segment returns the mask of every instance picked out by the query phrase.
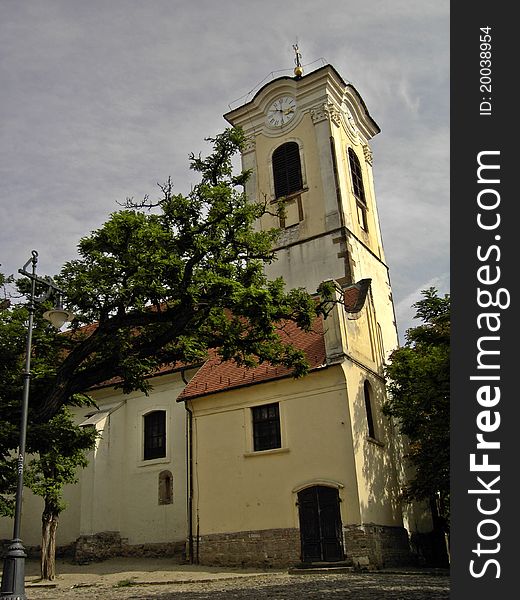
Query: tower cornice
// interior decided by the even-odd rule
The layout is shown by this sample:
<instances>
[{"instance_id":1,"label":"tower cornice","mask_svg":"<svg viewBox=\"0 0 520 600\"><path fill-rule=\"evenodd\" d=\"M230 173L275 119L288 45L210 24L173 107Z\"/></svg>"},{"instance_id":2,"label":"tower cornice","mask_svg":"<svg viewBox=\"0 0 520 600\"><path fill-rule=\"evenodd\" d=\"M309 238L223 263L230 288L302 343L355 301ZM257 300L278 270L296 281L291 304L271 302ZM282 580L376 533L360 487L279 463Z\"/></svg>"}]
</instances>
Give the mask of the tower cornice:
<instances>
[{"instance_id":1,"label":"tower cornice","mask_svg":"<svg viewBox=\"0 0 520 600\"><path fill-rule=\"evenodd\" d=\"M284 94L288 94L294 97L298 105L299 115L313 112L315 120L317 108L324 110L334 123L339 124L339 115L347 116L354 121L355 126L360 132L363 138L368 141L375 135L380 132L380 128L371 116L361 96L352 84L346 83L332 65L326 65L300 78L285 76L273 80L267 83L258 90L250 101L226 113L224 117L231 125L242 127L248 135L257 135L261 133L273 135L265 126L265 112L272 101ZM299 119L294 119L291 125L285 131L295 126Z\"/></svg>"}]
</instances>

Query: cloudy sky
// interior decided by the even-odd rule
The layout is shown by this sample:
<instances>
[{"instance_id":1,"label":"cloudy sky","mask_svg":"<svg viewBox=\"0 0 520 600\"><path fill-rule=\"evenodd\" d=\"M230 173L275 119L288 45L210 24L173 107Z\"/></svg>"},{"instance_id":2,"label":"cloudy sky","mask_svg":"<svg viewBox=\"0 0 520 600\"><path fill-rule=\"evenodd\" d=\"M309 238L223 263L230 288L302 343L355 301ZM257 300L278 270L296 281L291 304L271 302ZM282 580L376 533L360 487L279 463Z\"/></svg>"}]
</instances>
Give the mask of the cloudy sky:
<instances>
[{"instance_id":1,"label":"cloudy sky","mask_svg":"<svg viewBox=\"0 0 520 600\"><path fill-rule=\"evenodd\" d=\"M0 271L15 274L35 248L39 253L39 274L56 274L64 262L75 257L78 239L100 226L126 197L159 196L157 183L172 177L177 193L187 192L194 180L188 168L188 154L208 151L204 138L217 134L228 125L221 116L260 84L274 77L292 74L295 42L299 44L306 73L328 63L357 88L382 131L372 140L375 185L386 256L390 271L401 343L405 329L414 325L412 303L420 298L420 290L434 285L443 293L449 291L449 0L300 0L296 2L207 0L0 0Z\"/></svg>"}]
</instances>

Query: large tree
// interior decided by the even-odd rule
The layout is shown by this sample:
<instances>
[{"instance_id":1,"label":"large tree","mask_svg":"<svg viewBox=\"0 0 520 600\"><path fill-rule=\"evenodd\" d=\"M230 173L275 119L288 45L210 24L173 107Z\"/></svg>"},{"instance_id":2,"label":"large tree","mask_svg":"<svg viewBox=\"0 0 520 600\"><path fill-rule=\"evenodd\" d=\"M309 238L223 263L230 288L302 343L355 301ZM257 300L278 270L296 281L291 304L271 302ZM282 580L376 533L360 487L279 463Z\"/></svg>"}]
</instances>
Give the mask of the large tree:
<instances>
[{"instance_id":1,"label":"large tree","mask_svg":"<svg viewBox=\"0 0 520 600\"><path fill-rule=\"evenodd\" d=\"M26 442L26 450L30 457L24 467L24 484L43 499L41 557L41 576L45 579L53 579L55 575L55 537L59 516L66 505L63 499L63 486L76 482L77 470L87 464L86 453L94 446L97 435L95 428L81 428L74 424L71 413L64 405L52 418L42 422L34 422L34 410L30 416ZM26 341L28 330L28 306L21 302L12 303L5 297L0 307L0 515L13 516L17 475L18 457L15 452L19 442L22 390L24 383ZM61 346L58 332L42 317L43 310L50 305L44 304L35 308L32 333L31 378L34 388L38 388L42 379L47 379L61 358L58 353ZM87 396L78 394L68 400L69 405L82 405L90 402ZM22 298L27 291L25 280L19 280L18 285L18 295ZM11 282L0 274L0 284Z\"/></svg>"},{"instance_id":2,"label":"large tree","mask_svg":"<svg viewBox=\"0 0 520 600\"><path fill-rule=\"evenodd\" d=\"M449 526L450 466L449 462L450 442L450 295L439 296L435 287L422 291L423 298L413 305L416 310L415 317L423 323L406 331L406 344L392 352L386 371L388 379L389 399L384 407L384 412L395 417L400 430L408 440L407 455L413 468L413 476L404 490L405 500L430 500L436 525L443 525L446 530Z\"/></svg>"},{"instance_id":3,"label":"large tree","mask_svg":"<svg viewBox=\"0 0 520 600\"><path fill-rule=\"evenodd\" d=\"M275 258L272 249L278 231L256 231L253 224L272 207L267 201L255 203L247 200L243 189L249 173L232 174L232 157L243 146L243 133L238 129L229 129L212 139L213 151L207 158L191 155L191 166L201 177L188 195L176 194L170 181L161 187L160 198L154 203L147 198L139 204L128 199L122 209L112 214L106 223L78 243L79 258L66 263L56 281L63 290L66 304L76 315L72 328L62 335L43 327L41 312L49 306L39 304L36 309L33 345L34 372L31 382L29 414L29 433L38 431L63 414L63 407L78 404L82 395L95 385L111 380L126 393L137 390L148 393L151 375L166 364L197 364L204 360L209 349L214 349L224 359L251 366L263 361L291 367L297 377L307 371L306 357L279 336L280 328L289 319L305 330L310 328L317 313L325 313L324 307L302 289L285 291L283 280L267 281L263 267ZM7 376L0 382L0 396L4 405L2 430L7 434L3 448L4 463L9 462L9 449L16 447L16 420L12 418L22 392L21 366L23 354L24 306L13 306L4 309L5 332L18 329L19 336L10 336L12 347L1 356L6 364L0 366ZM48 467L49 448L35 434L29 437L31 450L39 454L40 478L32 476L34 491L49 496L43 520L58 516L60 503L54 501L43 482L51 480L59 461ZM330 285L321 288L324 301L331 293ZM9 484L7 470L1 467L0 476Z\"/></svg>"},{"instance_id":4,"label":"large tree","mask_svg":"<svg viewBox=\"0 0 520 600\"><path fill-rule=\"evenodd\" d=\"M318 308L310 295L301 289L285 291L283 280L267 281L263 266L274 259L272 247L278 231L255 231L252 224L270 208L267 202L255 203L247 201L243 188L248 172L233 176L231 159L243 144L243 133L237 129L229 129L212 140L214 153L204 159L191 155L191 168L199 173L201 180L188 195L174 194L171 181L161 186L162 196L156 203L146 200L138 204L128 200L124 209L114 213L102 227L79 242L79 259L68 262L60 273L59 284L65 289L68 306L76 314L75 325L69 336L62 336L63 357L36 392L38 419L47 420L76 393L81 393L98 383L117 377L122 391L141 390L145 393L149 386L148 376L162 365L172 363L197 363L204 359L209 348L215 348L221 357L249 365L266 360L291 367L297 375L305 373L307 367L304 355L280 340L278 328L285 319L295 321L301 328L309 328Z\"/></svg>"},{"instance_id":5,"label":"large tree","mask_svg":"<svg viewBox=\"0 0 520 600\"><path fill-rule=\"evenodd\" d=\"M33 425L30 437L30 445L38 454L29 461L25 479L26 484L34 494L43 498L41 557L40 563L42 579L53 580L55 576L56 531L60 514L66 507L63 497L64 486L77 483L78 469L88 466L87 452L93 448L97 435L97 430L93 427L78 427L68 407L63 406L54 417L47 422Z\"/></svg>"}]
</instances>

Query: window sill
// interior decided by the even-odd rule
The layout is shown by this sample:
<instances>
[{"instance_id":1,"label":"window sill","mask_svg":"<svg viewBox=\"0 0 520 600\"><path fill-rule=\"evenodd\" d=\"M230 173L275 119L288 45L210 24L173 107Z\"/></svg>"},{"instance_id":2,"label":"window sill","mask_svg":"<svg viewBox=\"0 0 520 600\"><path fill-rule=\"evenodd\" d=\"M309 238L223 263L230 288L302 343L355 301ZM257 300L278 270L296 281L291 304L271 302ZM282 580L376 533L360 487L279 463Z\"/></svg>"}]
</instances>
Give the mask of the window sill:
<instances>
[{"instance_id":1,"label":"window sill","mask_svg":"<svg viewBox=\"0 0 520 600\"><path fill-rule=\"evenodd\" d=\"M244 457L247 458L255 456L262 456L274 454L278 454L287 453L289 452L289 448L285 447L283 448L278 448L266 450L256 451L252 451L244 453Z\"/></svg>"},{"instance_id":2,"label":"window sill","mask_svg":"<svg viewBox=\"0 0 520 600\"><path fill-rule=\"evenodd\" d=\"M162 458L149 459L145 460L141 459L138 463L137 467L143 467L155 465L160 464L164 464L169 463L171 462L169 457L160 457Z\"/></svg>"},{"instance_id":3,"label":"window sill","mask_svg":"<svg viewBox=\"0 0 520 600\"><path fill-rule=\"evenodd\" d=\"M291 192L285 196L276 197L272 197L270 201L271 205L280 202L288 202L309 191L309 187L305 187L293 192Z\"/></svg>"},{"instance_id":4,"label":"window sill","mask_svg":"<svg viewBox=\"0 0 520 600\"><path fill-rule=\"evenodd\" d=\"M384 443L376 439L369 436L367 436L366 439L369 442L380 447L384 447L385 445Z\"/></svg>"}]
</instances>

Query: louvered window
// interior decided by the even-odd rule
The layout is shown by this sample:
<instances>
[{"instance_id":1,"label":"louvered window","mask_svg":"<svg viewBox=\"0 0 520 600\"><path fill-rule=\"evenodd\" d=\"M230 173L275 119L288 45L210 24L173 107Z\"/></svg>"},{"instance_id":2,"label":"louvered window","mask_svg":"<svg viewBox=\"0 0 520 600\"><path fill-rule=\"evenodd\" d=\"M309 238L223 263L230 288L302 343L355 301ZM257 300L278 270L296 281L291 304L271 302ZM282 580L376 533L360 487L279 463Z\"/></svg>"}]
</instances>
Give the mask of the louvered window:
<instances>
[{"instance_id":1,"label":"louvered window","mask_svg":"<svg viewBox=\"0 0 520 600\"><path fill-rule=\"evenodd\" d=\"M357 156L353 150L350 148L348 149L349 161L351 170L354 193L358 199L364 203L366 203L363 182L361 168L359 160Z\"/></svg>"},{"instance_id":2,"label":"louvered window","mask_svg":"<svg viewBox=\"0 0 520 600\"><path fill-rule=\"evenodd\" d=\"M351 174L354 194L356 198L358 217L358 221L363 230L367 231L366 201L363 182L361 167L359 160L355 152L349 147L348 154Z\"/></svg>"},{"instance_id":3,"label":"louvered window","mask_svg":"<svg viewBox=\"0 0 520 600\"><path fill-rule=\"evenodd\" d=\"M275 192L276 198L280 198L299 191L303 188L303 183L299 147L296 142L287 142L275 150L272 157L273 172Z\"/></svg>"}]
</instances>

